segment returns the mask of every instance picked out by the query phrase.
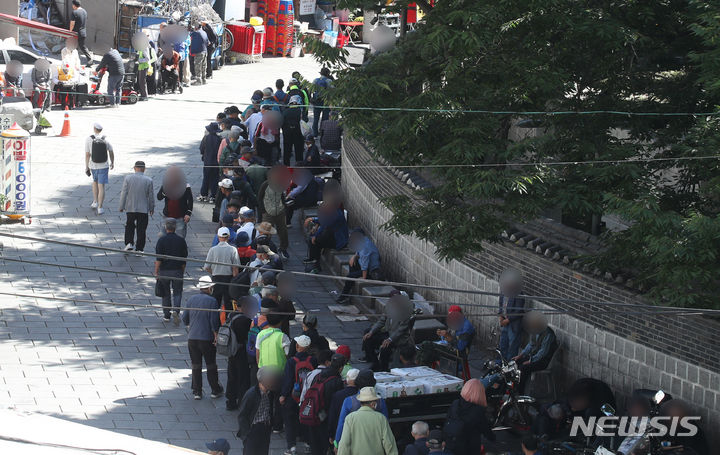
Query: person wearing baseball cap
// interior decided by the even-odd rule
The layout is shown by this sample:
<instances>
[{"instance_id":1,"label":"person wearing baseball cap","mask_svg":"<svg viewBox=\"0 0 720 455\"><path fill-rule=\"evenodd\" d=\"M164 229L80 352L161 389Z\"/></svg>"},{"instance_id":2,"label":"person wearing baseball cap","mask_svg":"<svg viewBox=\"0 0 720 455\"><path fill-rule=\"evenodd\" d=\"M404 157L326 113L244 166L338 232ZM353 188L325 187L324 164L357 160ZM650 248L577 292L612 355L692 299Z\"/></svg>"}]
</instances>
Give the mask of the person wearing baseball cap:
<instances>
[{"instance_id":1,"label":"person wearing baseball cap","mask_svg":"<svg viewBox=\"0 0 720 455\"><path fill-rule=\"evenodd\" d=\"M204 270L211 274L213 280L216 284L213 295L217 300L218 305L222 302L222 304L226 311L232 310L232 304L228 284L233 277L239 273L240 261L236 247L228 243L230 236L230 229L223 226L217 232L218 244L209 249L204 267ZM224 324L224 313L221 313L221 320Z\"/></svg>"},{"instance_id":2,"label":"person wearing baseball cap","mask_svg":"<svg viewBox=\"0 0 720 455\"><path fill-rule=\"evenodd\" d=\"M209 455L228 455L230 449L230 445L228 441L224 438L220 438L206 444L206 446L209 451Z\"/></svg>"},{"instance_id":3,"label":"person wearing baseball cap","mask_svg":"<svg viewBox=\"0 0 720 455\"><path fill-rule=\"evenodd\" d=\"M236 240L237 238L237 234L234 228L235 221L232 215L226 214L221 217L222 227L228 228L229 234L228 243L234 246L237 246ZM219 242L219 236L217 235L213 238L212 246L216 246Z\"/></svg>"},{"instance_id":4,"label":"person wearing baseball cap","mask_svg":"<svg viewBox=\"0 0 720 455\"><path fill-rule=\"evenodd\" d=\"M305 335L301 335L294 338L293 341L296 348L296 353L288 358L284 371L280 396L279 401L283 409L283 419L285 427L287 450L291 453L295 453L296 441L299 434L299 423L298 419L299 407L299 398L302 391L303 383L308 374L317 368L317 361L309 352L311 341L309 337Z\"/></svg>"},{"instance_id":5,"label":"person wearing baseball cap","mask_svg":"<svg viewBox=\"0 0 720 455\"><path fill-rule=\"evenodd\" d=\"M347 397L355 396L359 390L356 384L356 380L360 372L361 371L352 367L347 373L345 379L345 388L335 393L332 398L330 408L328 415L329 428L335 430L331 432L334 435L337 428L341 409L344 402Z\"/></svg>"},{"instance_id":6,"label":"person wearing baseball cap","mask_svg":"<svg viewBox=\"0 0 720 455\"><path fill-rule=\"evenodd\" d=\"M450 452L445 451L445 447L446 445L444 436L443 431L439 429L434 430L430 431L426 444L430 454L443 455L450 455Z\"/></svg>"},{"instance_id":7,"label":"person wearing baseball cap","mask_svg":"<svg viewBox=\"0 0 720 455\"><path fill-rule=\"evenodd\" d=\"M136 161L134 167L134 173L126 176L123 182L119 203L119 212L126 212L126 219L124 241L125 245L124 250L129 251L135 250L140 252L144 251L146 240L146 232L149 220L149 216L153 216L155 205L155 196L152 179L144 175L145 169L145 161ZM137 243L135 243L135 235L137 235Z\"/></svg>"},{"instance_id":8,"label":"person wearing baseball cap","mask_svg":"<svg viewBox=\"0 0 720 455\"><path fill-rule=\"evenodd\" d=\"M218 369L216 361L216 348L214 343L220 324L219 313L215 311L217 307L217 300L211 295L215 284L210 276L202 276L196 284L201 293L192 296L187 302L181 318L184 324L189 327L188 336L188 347L192 369L192 390L195 400L202 400L202 367L204 359L207 372L207 378L212 390L211 397L215 399L223 395L223 389L218 380Z\"/></svg>"},{"instance_id":9,"label":"person wearing baseball cap","mask_svg":"<svg viewBox=\"0 0 720 455\"><path fill-rule=\"evenodd\" d=\"M374 411L380 398L373 387L366 387L361 389L357 397L361 405L360 409L348 415L345 420L343 434L338 447L337 455L367 454L388 455L397 455L397 449L396 442L391 430L387 418L380 413Z\"/></svg>"},{"instance_id":10,"label":"person wearing baseball cap","mask_svg":"<svg viewBox=\"0 0 720 455\"><path fill-rule=\"evenodd\" d=\"M346 359L346 363L343 368L341 374L342 378L345 379L348 371L353 368L350 363L351 357L351 350L349 346L345 345L339 345L336 350L336 354L340 354Z\"/></svg>"},{"instance_id":11,"label":"person wearing baseball cap","mask_svg":"<svg viewBox=\"0 0 720 455\"><path fill-rule=\"evenodd\" d=\"M105 196L105 187L109 182L109 170L113 169L115 159L112 145L102 133L103 127L101 124L96 122L93 127L93 134L88 137L85 142L85 151L86 175L92 176L92 185L93 201L90 206L92 209L96 209L98 215L102 215L104 212L103 204Z\"/></svg>"},{"instance_id":12,"label":"person wearing baseball cap","mask_svg":"<svg viewBox=\"0 0 720 455\"><path fill-rule=\"evenodd\" d=\"M419 365L430 365L442 357L451 356L460 356L461 359L465 359L476 332L475 328L463 313L462 308L457 305L453 305L448 308L447 323L447 329L438 329L436 332L440 340L436 342L426 341L421 344L417 358Z\"/></svg>"},{"instance_id":13,"label":"person wearing baseball cap","mask_svg":"<svg viewBox=\"0 0 720 455\"><path fill-rule=\"evenodd\" d=\"M308 121L308 107L310 103L309 98L307 91L303 88L302 83L303 82L299 72L294 72L291 79L289 80L288 89L287 93L289 97L296 96L300 96L301 100L302 110L302 120L306 122Z\"/></svg>"}]
</instances>

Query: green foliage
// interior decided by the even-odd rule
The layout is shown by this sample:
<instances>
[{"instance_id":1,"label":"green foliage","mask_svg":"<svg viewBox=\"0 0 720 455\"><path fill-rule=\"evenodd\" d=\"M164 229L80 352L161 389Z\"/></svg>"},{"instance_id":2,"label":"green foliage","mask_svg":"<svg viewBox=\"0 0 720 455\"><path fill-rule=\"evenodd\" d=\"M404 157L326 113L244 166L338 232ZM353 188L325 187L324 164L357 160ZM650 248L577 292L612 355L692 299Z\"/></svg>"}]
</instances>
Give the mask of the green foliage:
<instances>
[{"instance_id":1,"label":"green foliage","mask_svg":"<svg viewBox=\"0 0 720 455\"><path fill-rule=\"evenodd\" d=\"M514 140L509 133L518 116L433 111L455 109L507 111L562 111L709 112L720 102L720 6L699 0L640 2L629 0L588 1L566 0L443 0L392 50L375 56L358 70L328 58L339 77L329 98L332 105L373 108L342 111L345 128L351 135L364 138L376 152L395 165L428 165L435 188L407 197L398 195L385 201L396 213L387 228L434 242L441 257L456 258L482 248L483 241L494 241L508 224L531 220L547 209L561 210L563 214L579 220L605 213L620 213L632 226L624 232L606 235L607 252L595 260L607 269L632 273L666 304L720 307L718 276L720 177L717 161L679 162L675 158L717 154L720 138L717 122L688 116L548 115L536 117L545 133L537 138ZM541 163L650 158L672 158L666 161L581 165L546 165ZM376 108L399 106L427 110L416 112L383 111ZM451 167L455 164L491 164L495 167Z\"/></svg>"}]
</instances>

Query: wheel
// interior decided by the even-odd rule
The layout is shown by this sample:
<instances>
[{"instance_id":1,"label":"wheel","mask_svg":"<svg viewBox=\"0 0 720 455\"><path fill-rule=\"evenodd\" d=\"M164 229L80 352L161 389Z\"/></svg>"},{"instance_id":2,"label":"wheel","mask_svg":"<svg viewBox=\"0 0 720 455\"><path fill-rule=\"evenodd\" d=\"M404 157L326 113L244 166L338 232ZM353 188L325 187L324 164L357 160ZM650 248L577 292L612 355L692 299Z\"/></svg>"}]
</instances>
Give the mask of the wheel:
<instances>
[{"instance_id":1,"label":"wheel","mask_svg":"<svg viewBox=\"0 0 720 455\"><path fill-rule=\"evenodd\" d=\"M138 101L138 96L135 94L131 94L127 97L129 105L130 104L136 104Z\"/></svg>"},{"instance_id":2,"label":"wheel","mask_svg":"<svg viewBox=\"0 0 720 455\"><path fill-rule=\"evenodd\" d=\"M224 31L223 36L223 41L222 48L225 52L226 51L232 48L234 44L234 37L232 33L227 27Z\"/></svg>"},{"instance_id":3,"label":"wheel","mask_svg":"<svg viewBox=\"0 0 720 455\"><path fill-rule=\"evenodd\" d=\"M99 96L97 96L96 103L99 105L103 105L107 104L107 100L105 96L101 95Z\"/></svg>"},{"instance_id":4,"label":"wheel","mask_svg":"<svg viewBox=\"0 0 720 455\"><path fill-rule=\"evenodd\" d=\"M533 403L521 402L516 402L510 404L503 409L502 412L497 421L497 425L510 427L514 431L521 433L529 431L532 426L532 424L538 414L538 410Z\"/></svg>"}]
</instances>

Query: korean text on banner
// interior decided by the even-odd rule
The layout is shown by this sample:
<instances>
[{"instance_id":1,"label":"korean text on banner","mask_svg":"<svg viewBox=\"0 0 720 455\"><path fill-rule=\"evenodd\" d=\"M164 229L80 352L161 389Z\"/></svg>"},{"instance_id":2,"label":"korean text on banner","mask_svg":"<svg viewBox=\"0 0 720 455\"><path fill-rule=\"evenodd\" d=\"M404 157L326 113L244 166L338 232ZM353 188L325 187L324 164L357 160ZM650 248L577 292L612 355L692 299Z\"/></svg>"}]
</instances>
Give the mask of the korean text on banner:
<instances>
[{"instance_id":1,"label":"korean text on banner","mask_svg":"<svg viewBox=\"0 0 720 455\"><path fill-rule=\"evenodd\" d=\"M299 13L299 15L310 15L314 14L315 10L316 0L300 0Z\"/></svg>"},{"instance_id":2,"label":"korean text on banner","mask_svg":"<svg viewBox=\"0 0 720 455\"><path fill-rule=\"evenodd\" d=\"M9 215L17 215L30 214L30 167L29 163L30 147L30 138L28 133L15 124L0 134L2 141L2 212Z\"/></svg>"}]
</instances>

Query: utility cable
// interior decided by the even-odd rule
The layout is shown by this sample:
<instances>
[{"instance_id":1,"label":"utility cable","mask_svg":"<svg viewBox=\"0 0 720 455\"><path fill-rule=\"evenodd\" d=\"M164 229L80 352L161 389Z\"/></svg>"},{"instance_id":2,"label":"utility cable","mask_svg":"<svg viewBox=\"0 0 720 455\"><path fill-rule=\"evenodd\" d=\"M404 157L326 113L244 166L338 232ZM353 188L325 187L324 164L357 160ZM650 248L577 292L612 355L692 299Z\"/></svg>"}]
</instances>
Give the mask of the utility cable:
<instances>
[{"instance_id":1,"label":"utility cable","mask_svg":"<svg viewBox=\"0 0 720 455\"><path fill-rule=\"evenodd\" d=\"M53 300L96 305L109 305L123 307L145 309L150 309L156 311L163 308L157 305L105 301L67 297L61 297L38 294L29 294L17 292L8 292L0 291L0 295L25 298ZM295 316L307 314L328 314L337 316L336 312L328 311L316 311L311 310L303 312L283 312L273 311L263 312L262 314L272 314L286 316ZM588 310L557 310L535 309L538 312L549 315L556 314L585 314ZM227 310L220 308L216 309L208 308L190 308L184 307L181 309L194 311L235 313L238 311ZM623 310L610 310L602 312L606 314L647 314L647 311L636 311L632 312ZM668 313L674 315L705 315L704 310L690 310L692 311L674 312ZM430 315L421 314L413 316L417 319L435 319L447 317L447 315ZM383 315L375 313L347 313L346 316L362 316L375 318ZM498 317L497 311L486 313L472 314L472 317ZM665 314L662 311L655 314Z\"/></svg>"},{"instance_id":2,"label":"utility cable","mask_svg":"<svg viewBox=\"0 0 720 455\"><path fill-rule=\"evenodd\" d=\"M631 164L651 162L689 161L715 160L720 159L720 155L699 156L651 158L631 158L619 160L601 160L567 161L521 162L467 164L434 164L412 165L395 164L383 165L352 165L356 169L389 169L396 168L401 170L406 169L427 169L450 168L466 168L470 169L493 168L531 167L540 166L564 166L610 164ZM234 166L190 164L182 164L182 168L234 168L239 166ZM35 161L31 159L31 164L39 164L56 166L60 165L76 167L78 164L67 162ZM295 169L325 169L330 170L340 167L339 162L337 166L330 165L324 166L286 166ZM270 169L276 166L259 165L259 167Z\"/></svg>"},{"instance_id":3,"label":"utility cable","mask_svg":"<svg viewBox=\"0 0 720 455\"><path fill-rule=\"evenodd\" d=\"M28 260L20 258L10 258L2 256L0 261L5 261L52 267L72 269L112 274L132 276L139 278L152 279L180 280L184 282L188 282L197 283L198 278L186 277L178 278L178 277L158 275L158 276L126 271L119 271L100 268ZM681 314L687 312L697 311L689 308L668 307L607 302L602 306L612 306L636 308L645 308L653 314ZM499 305L489 305L470 303L416 299L408 299L412 302L422 302L430 304L457 305L463 307L493 309L497 310ZM376 296L337 293L332 296L339 297L350 297L368 299L373 299L378 297ZM293 293L299 293L316 294L326 296L331 293L323 291L317 291L301 289L295 289ZM229 287L251 288L255 286L231 282L222 284ZM584 309L588 313L599 313L603 310L592 310ZM565 310L559 309L552 309L546 311L555 312L562 312ZM536 300L542 300L543 297L538 296L532 298ZM332 277L338 280L343 280L343 277ZM711 312L715 310L707 310Z\"/></svg>"}]
</instances>

